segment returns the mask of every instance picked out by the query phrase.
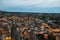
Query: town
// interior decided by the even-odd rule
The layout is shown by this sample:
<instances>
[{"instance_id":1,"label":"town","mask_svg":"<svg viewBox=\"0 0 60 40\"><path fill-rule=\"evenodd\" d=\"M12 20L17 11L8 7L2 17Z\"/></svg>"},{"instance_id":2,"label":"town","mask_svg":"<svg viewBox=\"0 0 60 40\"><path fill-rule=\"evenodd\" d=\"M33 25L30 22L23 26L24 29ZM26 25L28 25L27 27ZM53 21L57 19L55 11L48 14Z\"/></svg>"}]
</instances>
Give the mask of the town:
<instances>
[{"instance_id":1,"label":"town","mask_svg":"<svg viewBox=\"0 0 60 40\"><path fill-rule=\"evenodd\" d=\"M0 40L60 40L60 14L58 13L49 13L51 14L47 13L41 13L27 12L8 12L0 11Z\"/></svg>"}]
</instances>

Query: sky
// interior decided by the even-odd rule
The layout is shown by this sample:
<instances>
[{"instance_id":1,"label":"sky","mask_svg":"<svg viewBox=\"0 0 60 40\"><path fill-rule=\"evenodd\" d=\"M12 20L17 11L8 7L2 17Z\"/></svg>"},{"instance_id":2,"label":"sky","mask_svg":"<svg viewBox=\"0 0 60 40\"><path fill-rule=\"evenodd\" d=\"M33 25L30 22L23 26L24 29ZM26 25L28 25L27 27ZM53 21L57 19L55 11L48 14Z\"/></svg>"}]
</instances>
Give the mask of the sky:
<instances>
[{"instance_id":1,"label":"sky","mask_svg":"<svg viewBox=\"0 0 60 40\"><path fill-rule=\"evenodd\" d=\"M60 13L60 0L0 0L0 10L13 12L34 12L47 13Z\"/></svg>"}]
</instances>

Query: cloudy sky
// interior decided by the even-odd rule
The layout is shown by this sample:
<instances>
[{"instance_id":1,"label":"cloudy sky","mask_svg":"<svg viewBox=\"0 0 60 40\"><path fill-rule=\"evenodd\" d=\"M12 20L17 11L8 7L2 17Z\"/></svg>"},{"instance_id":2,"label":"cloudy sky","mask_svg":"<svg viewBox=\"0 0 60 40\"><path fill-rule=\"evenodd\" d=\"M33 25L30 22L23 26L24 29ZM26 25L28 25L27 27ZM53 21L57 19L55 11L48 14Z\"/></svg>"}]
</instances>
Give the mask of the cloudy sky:
<instances>
[{"instance_id":1,"label":"cloudy sky","mask_svg":"<svg viewBox=\"0 0 60 40\"><path fill-rule=\"evenodd\" d=\"M24 12L41 12L44 13L42 12L49 13L60 13L60 0L0 0L0 10L9 11Z\"/></svg>"}]
</instances>

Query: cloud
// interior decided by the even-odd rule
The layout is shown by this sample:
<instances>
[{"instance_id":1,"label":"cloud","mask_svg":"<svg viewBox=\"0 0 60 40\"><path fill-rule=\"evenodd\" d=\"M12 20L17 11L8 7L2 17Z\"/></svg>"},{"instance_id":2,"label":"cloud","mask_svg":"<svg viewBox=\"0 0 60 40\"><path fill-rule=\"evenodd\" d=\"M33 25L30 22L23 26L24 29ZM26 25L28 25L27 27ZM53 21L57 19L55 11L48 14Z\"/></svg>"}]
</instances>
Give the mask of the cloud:
<instances>
[{"instance_id":1,"label":"cloud","mask_svg":"<svg viewBox=\"0 0 60 40\"><path fill-rule=\"evenodd\" d=\"M60 7L60 0L2 0L1 2L1 6L30 6L43 7Z\"/></svg>"}]
</instances>

